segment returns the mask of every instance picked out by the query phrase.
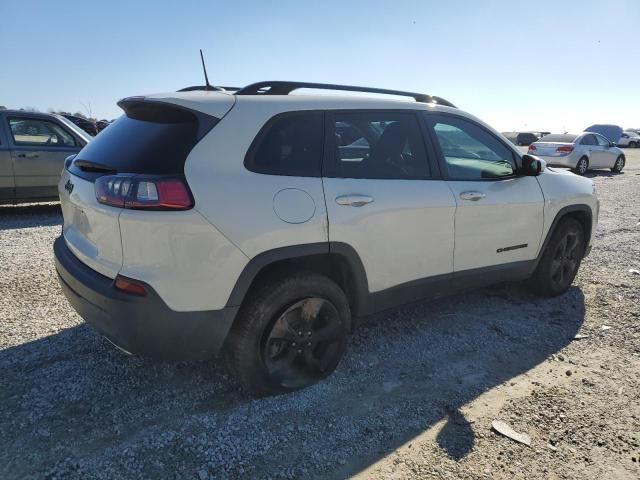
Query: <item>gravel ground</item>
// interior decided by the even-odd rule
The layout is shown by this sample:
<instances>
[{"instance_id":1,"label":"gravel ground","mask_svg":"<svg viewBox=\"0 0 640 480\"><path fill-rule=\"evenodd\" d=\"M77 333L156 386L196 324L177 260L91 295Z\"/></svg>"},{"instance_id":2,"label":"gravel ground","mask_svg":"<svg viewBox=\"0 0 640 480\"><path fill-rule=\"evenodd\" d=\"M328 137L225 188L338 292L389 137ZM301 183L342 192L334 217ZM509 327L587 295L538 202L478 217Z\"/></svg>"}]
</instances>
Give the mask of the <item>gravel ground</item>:
<instances>
[{"instance_id":1,"label":"gravel ground","mask_svg":"<svg viewBox=\"0 0 640 480\"><path fill-rule=\"evenodd\" d=\"M374 317L352 339L349 352L334 375L325 382L296 394L257 400L242 396L233 382L211 362L163 364L124 355L88 328L67 304L57 284L50 245L60 231L61 215L57 204L0 208L0 371L0 478L185 478L429 478L640 478L640 303L640 276L628 271L640 267L640 150L627 150L628 164L623 174L593 173L602 204L594 251L584 262L574 286L562 297L549 300L534 297L518 284L482 290L433 302L413 305ZM491 422L499 418L532 438L530 447L491 432Z\"/></svg>"}]
</instances>

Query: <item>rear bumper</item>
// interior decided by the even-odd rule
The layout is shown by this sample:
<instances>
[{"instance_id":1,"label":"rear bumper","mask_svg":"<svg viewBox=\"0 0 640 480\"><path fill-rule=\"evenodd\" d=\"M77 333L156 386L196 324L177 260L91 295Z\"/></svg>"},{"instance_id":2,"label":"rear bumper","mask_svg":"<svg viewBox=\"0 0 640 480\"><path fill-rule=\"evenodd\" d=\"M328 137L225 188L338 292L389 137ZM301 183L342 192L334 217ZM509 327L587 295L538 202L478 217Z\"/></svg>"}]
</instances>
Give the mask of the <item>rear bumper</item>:
<instances>
[{"instance_id":1,"label":"rear bumper","mask_svg":"<svg viewBox=\"0 0 640 480\"><path fill-rule=\"evenodd\" d=\"M578 161L574 159L572 155L567 155L565 156L538 156L546 162L548 166L554 167L575 168Z\"/></svg>"},{"instance_id":2,"label":"rear bumper","mask_svg":"<svg viewBox=\"0 0 640 480\"><path fill-rule=\"evenodd\" d=\"M81 262L68 248L62 236L54 241L55 263L61 287L68 301L84 320L117 346L130 353L169 360L205 359L216 355L220 351L239 307L228 307L220 310L185 312L172 311L151 287L147 285L147 296L128 295L113 288L113 280L94 271Z\"/></svg>"}]
</instances>

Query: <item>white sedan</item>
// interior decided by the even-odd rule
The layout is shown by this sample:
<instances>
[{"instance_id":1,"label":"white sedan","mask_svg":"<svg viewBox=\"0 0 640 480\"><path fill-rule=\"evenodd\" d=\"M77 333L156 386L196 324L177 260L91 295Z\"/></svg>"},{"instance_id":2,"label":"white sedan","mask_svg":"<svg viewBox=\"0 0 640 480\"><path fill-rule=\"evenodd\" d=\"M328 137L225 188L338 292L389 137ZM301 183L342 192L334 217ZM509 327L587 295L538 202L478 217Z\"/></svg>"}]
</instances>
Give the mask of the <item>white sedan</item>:
<instances>
[{"instance_id":1,"label":"white sedan","mask_svg":"<svg viewBox=\"0 0 640 480\"><path fill-rule=\"evenodd\" d=\"M605 137L599 134L590 132L584 132L580 134L549 134L529 146L528 153L539 157L545 160L549 166L568 167L578 174L583 176L589 169L597 169L608 168L615 172L620 172L624 168L625 162L624 151L619 148Z\"/></svg>"}]
</instances>

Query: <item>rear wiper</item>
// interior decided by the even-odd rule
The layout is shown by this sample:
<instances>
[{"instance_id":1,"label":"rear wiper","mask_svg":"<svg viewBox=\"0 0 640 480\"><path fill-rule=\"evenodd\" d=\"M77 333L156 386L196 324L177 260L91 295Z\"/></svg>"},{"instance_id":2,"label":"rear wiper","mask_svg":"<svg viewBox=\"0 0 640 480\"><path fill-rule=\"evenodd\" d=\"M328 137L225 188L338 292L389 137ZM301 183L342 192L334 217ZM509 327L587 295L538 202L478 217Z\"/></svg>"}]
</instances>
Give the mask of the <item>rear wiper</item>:
<instances>
[{"instance_id":1,"label":"rear wiper","mask_svg":"<svg viewBox=\"0 0 640 480\"><path fill-rule=\"evenodd\" d=\"M117 170L113 168L103 164L98 163L85 160L76 160L72 163L81 170L87 172L113 173L117 173Z\"/></svg>"}]
</instances>

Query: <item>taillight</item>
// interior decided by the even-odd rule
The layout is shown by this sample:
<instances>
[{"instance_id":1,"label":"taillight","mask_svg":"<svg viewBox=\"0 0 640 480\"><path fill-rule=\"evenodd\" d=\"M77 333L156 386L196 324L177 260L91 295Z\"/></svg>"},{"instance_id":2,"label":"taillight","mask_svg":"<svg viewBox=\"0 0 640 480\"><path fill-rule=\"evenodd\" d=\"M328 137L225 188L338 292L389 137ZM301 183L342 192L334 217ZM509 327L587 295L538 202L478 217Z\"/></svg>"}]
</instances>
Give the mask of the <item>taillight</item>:
<instances>
[{"instance_id":1,"label":"taillight","mask_svg":"<svg viewBox=\"0 0 640 480\"><path fill-rule=\"evenodd\" d=\"M134 281L120 276L117 276L114 283L114 287L119 290L125 293L133 295L141 296L145 296L147 292L143 284Z\"/></svg>"},{"instance_id":2,"label":"taillight","mask_svg":"<svg viewBox=\"0 0 640 480\"><path fill-rule=\"evenodd\" d=\"M193 207L193 200L185 180L180 178L148 176L140 175L136 176L124 175L105 175L95 180L95 190L96 198L99 203L122 208L137 209L168 210L185 210Z\"/></svg>"},{"instance_id":3,"label":"taillight","mask_svg":"<svg viewBox=\"0 0 640 480\"><path fill-rule=\"evenodd\" d=\"M556 151L559 153L571 153L574 149L574 147L572 146L559 146Z\"/></svg>"},{"instance_id":4,"label":"taillight","mask_svg":"<svg viewBox=\"0 0 640 480\"><path fill-rule=\"evenodd\" d=\"M536 151L537 149L535 145L529 145L528 149L528 153L531 153Z\"/></svg>"}]
</instances>

